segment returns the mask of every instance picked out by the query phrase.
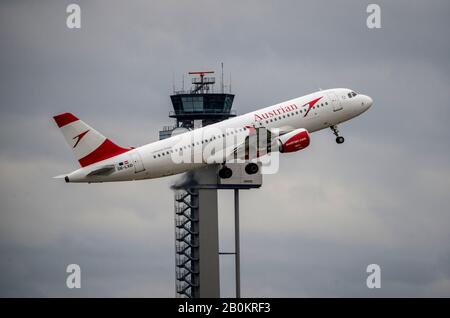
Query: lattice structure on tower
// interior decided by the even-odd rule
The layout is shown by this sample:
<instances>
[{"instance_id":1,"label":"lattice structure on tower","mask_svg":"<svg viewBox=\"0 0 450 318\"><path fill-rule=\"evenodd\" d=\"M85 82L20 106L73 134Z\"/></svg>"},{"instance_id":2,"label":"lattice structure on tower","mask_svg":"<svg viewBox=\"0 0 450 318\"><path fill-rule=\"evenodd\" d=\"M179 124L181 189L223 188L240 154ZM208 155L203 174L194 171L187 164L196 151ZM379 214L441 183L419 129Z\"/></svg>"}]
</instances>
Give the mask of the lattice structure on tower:
<instances>
[{"instance_id":1,"label":"lattice structure on tower","mask_svg":"<svg viewBox=\"0 0 450 318\"><path fill-rule=\"evenodd\" d=\"M175 192L175 242L176 276L176 297L197 298L199 293L199 243L198 192L194 189L180 189Z\"/></svg>"}]
</instances>

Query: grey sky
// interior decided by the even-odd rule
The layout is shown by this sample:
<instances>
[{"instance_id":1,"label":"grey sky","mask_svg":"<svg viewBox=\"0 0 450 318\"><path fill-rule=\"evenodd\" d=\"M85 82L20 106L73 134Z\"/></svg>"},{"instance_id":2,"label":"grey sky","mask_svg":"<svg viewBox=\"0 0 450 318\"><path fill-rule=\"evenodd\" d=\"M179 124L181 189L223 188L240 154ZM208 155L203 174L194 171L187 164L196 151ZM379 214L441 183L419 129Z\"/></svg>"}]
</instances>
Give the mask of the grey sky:
<instances>
[{"instance_id":1,"label":"grey sky","mask_svg":"<svg viewBox=\"0 0 450 318\"><path fill-rule=\"evenodd\" d=\"M265 177L263 189L242 193L242 295L247 296L299 297L308 296L450 296L450 129L448 123L450 116L450 42L448 38L450 5L448 1L376 1L382 9L382 29L370 30L365 26L367 1L75 1L82 9L82 29L69 31L65 25L67 1L1 1L0 8L0 256L0 296L116 296L173 297L174 289L173 195L168 186L178 177L128 183L89 185L64 184L50 177L76 169L77 165L51 117L69 110L121 145L140 145L157 139L157 131L171 122L168 117L173 73L179 88L183 71L218 69L223 60L227 79L231 71L236 111L243 113L323 88L348 87L371 96L376 103L365 115L339 127L347 142L337 146L330 130L316 133L308 150L282 156L280 173ZM231 249L232 195L221 192L221 248ZM74 262L82 267L82 289L69 291L65 286L65 266ZM382 289L367 290L365 267L372 262L382 267ZM222 259L223 296L232 296L232 260Z\"/></svg>"}]
</instances>

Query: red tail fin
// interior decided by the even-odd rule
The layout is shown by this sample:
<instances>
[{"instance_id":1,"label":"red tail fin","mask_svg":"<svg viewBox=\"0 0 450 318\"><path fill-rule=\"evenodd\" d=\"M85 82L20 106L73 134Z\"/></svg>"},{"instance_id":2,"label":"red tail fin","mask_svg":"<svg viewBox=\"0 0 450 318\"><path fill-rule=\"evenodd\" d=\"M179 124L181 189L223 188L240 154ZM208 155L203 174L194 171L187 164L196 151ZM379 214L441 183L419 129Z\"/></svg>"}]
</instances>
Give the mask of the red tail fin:
<instances>
[{"instance_id":1,"label":"red tail fin","mask_svg":"<svg viewBox=\"0 0 450 318\"><path fill-rule=\"evenodd\" d=\"M129 148L124 148L117 145L94 129L86 124L71 113L66 113L54 116L55 122L61 130L67 142L73 150L76 157L82 167L110 158L128 151L131 149Z\"/></svg>"}]
</instances>

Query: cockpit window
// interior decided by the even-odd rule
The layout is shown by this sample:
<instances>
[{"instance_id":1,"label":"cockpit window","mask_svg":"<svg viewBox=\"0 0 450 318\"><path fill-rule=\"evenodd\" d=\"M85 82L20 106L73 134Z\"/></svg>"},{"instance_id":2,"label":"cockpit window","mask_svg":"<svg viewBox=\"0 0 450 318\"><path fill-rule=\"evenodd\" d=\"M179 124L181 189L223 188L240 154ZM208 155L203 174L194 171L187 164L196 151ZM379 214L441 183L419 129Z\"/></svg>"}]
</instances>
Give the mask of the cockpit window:
<instances>
[{"instance_id":1,"label":"cockpit window","mask_svg":"<svg viewBox=\"0 0 450 318\"><path fill-rule=\"evenodd\" d=\"M352 97L351 93L348 93L348 97L351 98Z\"/></svg>"},{"instance_id":2,"label":"cockpit window","mask_svg":"<svg viewBox=\"0 0 450 318\"><path fill-rule=\"evenodd\" d=\"M356 94L353 90L351 93L353 97L357 95L357 92Z\"/></svg>"}]
</instances>

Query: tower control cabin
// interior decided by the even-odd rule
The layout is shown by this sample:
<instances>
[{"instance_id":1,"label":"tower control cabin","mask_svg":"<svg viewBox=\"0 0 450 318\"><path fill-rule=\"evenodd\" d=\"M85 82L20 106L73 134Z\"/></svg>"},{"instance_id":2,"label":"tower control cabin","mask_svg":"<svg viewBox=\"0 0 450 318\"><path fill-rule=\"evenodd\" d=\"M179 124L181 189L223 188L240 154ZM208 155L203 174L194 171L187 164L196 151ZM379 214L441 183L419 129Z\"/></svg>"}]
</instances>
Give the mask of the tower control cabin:
<instances>
[{"instance_id":1,"label":"tower control cabin","mask_svg":"<svg viewBox=\"0 0 450 318\"><path fill-rule=\"evenodd\" d=\"M224 92L223 83L219 92L215 92L215 77L208 77L204 75L215 73L212 71L206 71L202 72L189 72L190 75L199 75L192 78L192 88L187 91L174 91L174 94L170 96L173 108L168 117L176 119L176 125L173 127L165 127L160 133L160 139L164 139L170 137L175 129L181 128L192 129L205 126L236 116L236 114L232 109L233 102L234 98L233 94Z\"/></svg>"}]
</instances>

